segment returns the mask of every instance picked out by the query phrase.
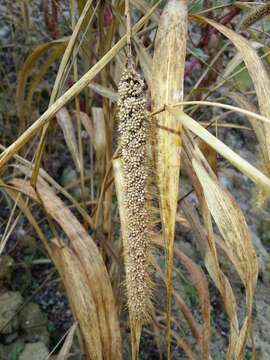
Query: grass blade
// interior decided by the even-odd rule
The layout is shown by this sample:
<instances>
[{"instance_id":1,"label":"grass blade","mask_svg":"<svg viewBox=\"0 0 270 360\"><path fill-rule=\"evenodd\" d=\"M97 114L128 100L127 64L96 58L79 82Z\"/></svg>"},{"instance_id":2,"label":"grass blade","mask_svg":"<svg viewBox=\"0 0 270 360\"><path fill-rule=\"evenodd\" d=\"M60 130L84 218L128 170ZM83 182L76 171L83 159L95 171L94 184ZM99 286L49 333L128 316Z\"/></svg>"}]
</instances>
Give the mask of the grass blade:
<instances>
[{"instance_id":1,"label":"grass blade","mask_svg":"<svg viewBox=\"0 0 270 360\"><path fill-rule=\"evenodd\" d=\"M239 170L246 175L259 186L265 189L268 194L270 193L270 179L265 175L253 166L248 162L238 155L221 141L214 136L197 122L178 108L171 106L167 106L168 111L176 117L187 128L217 151L221 155L225 158L234 166Z\"/></svg>"},{"instance_id":2,"label":"grass blade","mask_svg":"<svg viewBox=\"0 0 270 360\"><path fill-rule=\"evenodd\" d=\"M67 40L65 37L64 39L52 41L47 43L42 44L36 47L34 51L29 55L21 67L20 72L19 70L16 91L16 103L17 113L20 120L20 131L22 131L25 127L26 122L26 118L28 115L26 111L28 109L25 107L26 89L27 81L32 71L35 64L49 49L53 49L57 48L61 49L66 46Z\"/></svg>"}]
</instances>

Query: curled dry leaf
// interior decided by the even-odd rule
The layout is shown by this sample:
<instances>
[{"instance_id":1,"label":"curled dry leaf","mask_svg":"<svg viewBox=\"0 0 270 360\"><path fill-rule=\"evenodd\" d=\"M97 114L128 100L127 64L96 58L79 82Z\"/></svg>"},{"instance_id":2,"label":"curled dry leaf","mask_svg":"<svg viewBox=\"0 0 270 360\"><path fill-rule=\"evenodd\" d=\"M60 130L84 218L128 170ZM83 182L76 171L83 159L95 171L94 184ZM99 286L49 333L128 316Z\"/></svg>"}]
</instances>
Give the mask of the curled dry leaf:
<instances>
[{"instance_id":1,"label":"curled dry leaf","mask_svg":"<svg viewBox=\"0 0 270 360\"><path fill-rule=\"evenodd\" d=\"M234 253L237 258L239 266L238 271L241 278L246 287L249 281L252 277L253 288L256 283L257 273L257 261L255 252L252 243L250 239L246 222L241 210L231 195L220 184L198 147L195 144L192 161L193 168L200 182L205 195L210 210L214 219L217 224L222 235L228 247L234 250Z\"/></svg>"},{"instance_id":2,"label":"curled dry leaf","mask_svg":"<svg viewBox=\"0 0 270 360\"><path fill-rule=\"evenodd\" d=\"M78 320L85 344L87 355L90 359L121 359L121 344L119 323L115 307L111 285L109 277L101 255L96 245L88 233L62 201L54 193L44 180L39 178L37 185L39 194L46 208L47 213L56 221L65 233L70 243L64 243L57 238L50 245L50 254L60 274L67 292L74 317ZM32 198L37 201L36 195L29 182L26 182L20 179L14 179L10 182L23 192Z\"/></svg>"},{"instance_id":3,"label":"curled dry leaf","mask_svg":"<svg viewBox=\"0 0 270 360\"><path fill-rule=\"evenodd\" d=\"M33 110L31 106L35 92L37 91L42 83L42 79L43 79L50 68L63 54L64 50L65 52L66 45L64 41L61 46L58 46L52 50L49 57L42 64L39 68L38 71L29 82L28 90L26 100L26 104L24 104L24 111L27 115L27 118L29 118L29 114L32 114Z\"/></svg>"}]
</instances>

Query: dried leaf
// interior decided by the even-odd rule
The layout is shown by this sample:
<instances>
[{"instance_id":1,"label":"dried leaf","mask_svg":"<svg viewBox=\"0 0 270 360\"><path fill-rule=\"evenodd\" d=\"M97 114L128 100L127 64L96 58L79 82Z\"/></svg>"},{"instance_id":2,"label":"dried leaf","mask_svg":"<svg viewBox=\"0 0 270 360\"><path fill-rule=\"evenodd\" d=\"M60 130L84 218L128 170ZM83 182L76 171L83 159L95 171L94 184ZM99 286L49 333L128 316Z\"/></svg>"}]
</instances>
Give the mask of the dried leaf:
<instances>
[{"instance_id":1,"label":"dried leaf","mask_svg":"<svg viewBox=\"0 0 270 360\"><path fill-rule=\"evenodd\" d=\"M92 119L84 112L80 111L80 119L90 139L94 146L94 128ZM75 116L75 112L73 112L74 114Z\"/></svg>"},{"instance_id":2,"label":"dried leaf","mask_svg":"<svg viewBox=\"0 0 270 360\"><path fill-rule=\"evenodd\" d=\"M70 243L64 243L60 239L55 239L51 246L51 254L65 286L68 295L75 319L78 319L89 359L121 359L121 348L120 331L118 317L116 313L112 290L109 277L101 255L96 245L83 227L66 206L54 193L44 180L39 178L37 185L38 191L49 215L58 223L69 239ZM29 183L18 179L13 179L11 183L36 201L36 195Z\"/></svg>"},{"instance_id":3,"label":"dried leaf","mask_svg":"<svg viewBox=\"0 0 270 360\"><path fill-rule=\"evenodd\" d=\"M264 132L264 128L261 123L261 122L251 116L248 116L248 120L249 120L253 128L257 138L259 145L262 161L263 162L261 167L263 172L264 170L267 174L268 154L268 146L267 144L268 140L265 133ZM234 93L228 93L227 95L235 102L240 106L252 112L256 113L257 111L256 107L248 100L248 98L243 95L242 94L233 92ZM268 175L270 175L269 172L268 170ZM261 195L264 197L263 193Z\"/></svg>"},{"instance_id":4,"label":"dried leaf","mask_svg":"<svg viewBox=\"0 0 270 360\"><path fill-rule=\"evenodd\" d=\"M139 58L140 64L141 67L144 75L144 77L149 88L151 87L152 73L152 58L148 51L147 50L143 45L140 39L135 34L134 38L134 42L135 48Z\"/></svg>"},{"instance_id":5,"label":"dried leaf","mask_svg":"<svg viewBox=\"0 0 270 360\"><path fill-rule=\"evenodd\" d=\"M46 61L42 64L37 73L29 83L29 88L26 100L25 111L27 111L28 118L30 113L31 115L31 106L33 98L34 95L41 83L49 69L62 55L66 47L66 42L62 42L62 46L59 46L55 49L53 49L50 55Z\"/></svg>"},{"instance_id":6,"label":"dried leaf","mask_svg":"<svg viewBox=\"0 0 270 360\"><path fill-rule=\"evenodd\" d=\"M96 160L98 173L104 176L106 163L107 142L106 137L106 127L103 109L98 107L92 107L92 112L93 132L93 136L92 140L96 151Z\"/></svg>"},{"instance_id":7,"label":"dried leaf","mask_svg":"<svg viewBox=\"0 0 270 360\"><path fill-rule=\"evenodd\" d=\"M228 248L232 250L236 258L238 266L236 269L244 284L246 289L247 316L238 338L234 355L234 359L242 359L244 355L244 348L251 322L253 296L258 274L258 265L255 251L249 236L247 225L245 219L239 206L224 188L218 182L215 175L210 169L208 165L196 148L192 161L193 167L199 179L210 211L219 229Z\"/></svg>"},{"instance_id":8,"label":"dried leaf","mask_svg":"<svg viewBox=\"0 0 270 360\"><path fill-rule=\"evenodd\" d=\"M71 348L73 341L76 329L77 329L78 324L76 321L71 327L66 338L62 347L58 355L57 356L56 360L67 360L69 355L69 352Z\"/></svg>"},{"instance_id":9,"label":"dried leaf","mask_svg":"<svg viewBox=\"0 0 270 360\"><path fill-rule=\"evenodd\" d=\"M186 168L199 201L201 211L203 220L204 228L201 225L196 213L191 208L188 212L190 223L190 225L197 231L195 232L200 241L199 243L204 257L204 261L207 269L215 284L220 292L224 303L224 307L229 319L230 330L229 333L229 347L227 355L227 359L231 359L236 347L236 340L239 329L236 308L236 301L229 281L220 268L219 261L217 253L215 237L212 224L211 215L200 183L195 173L191 162L194 156L193 154L195 145L188 133L184 138L184 156Z\"/></svg>"},{"instance_id":10,"label":"dried leaf","mask_svg":"<svg viewBox=\"0 0 270 360\"><path fill-rule=\"evenodd\" d=\"M211 276L214 276L214 280L220 291L224 299L225 307L231 323L230 346L228 352L228 358L242 359L244 355L244 349L251 323L253 296L258 274L258 267L256 254L249 236L246 222L240 208L234 200L225 189L219 184L217 179L203 155L195 143L191 147L192 141L189 136L189 145L186 146L188 156L191 162L199 183L193 177L193 184L200 201L202 208L204 220L208 234L208 239L212 239L211 242L210 256L214 258L214 265ZM246 289L246 298L247 314L241 329L239 331L237 324L237 316L235 310L235 305L231 307L233 299L233 293L228 295L227 291L224 292L224 285L230 289L229 284L220 270L216 253L216 247L210 217L210 212L218 227L227 247L231 251L230 258L236 258L232 261Z\"/></svg>"},{"instance_id":11,"label":"dried leaf","mask_svg":"<svg viewBox=\"0 0 270 360\"><path fill-rule=\"evenodd\" d=\"M94 82L93 82L89 84L89 88L98 94L104 97L109 99L114 102L117 102L118 98L118 94L114 91L99 84Z\"/></svg>"},{"instance_id":12,"label":"dried leaf","mask_svg":"<svg viewBox=\"0 0 270 360\"><path fill-rule=\"evenodd\" d=\"M136 8L143 14L149 11L150 9L149 3L147 1L143 0L131 0L131 4ZM158 23L159 22L159 18L158 14L154 13L151 15L151 19L154 23Z\"/></svg>"},{"instance_id":13,"label":"dried leaf","mask_svg":"<svg viewBox=\"0 0 270 360\"><path fill-rule=\"evenodd\" d=\"M176 107L172 106L167 106L167 108L171 114L172 114L187 128L213 148L233 165L246 175L259 186L263 188L269 195L270 192L270 179L265 175L253 166L247 161L238 155L221 141L214 136L197 122L189 116Z\"/></svg>"},{"instance_id":14,"label":"dried leaf","mask_svg":"<svg viewBox=\"0 0 270 360\"><path fill-rule=\"evenodd\" d=\"M186 50L187 26L187 1L169 0L161 16L155 42L155 47L152 68L152 75L151 92L153 104L153 111L158 110L161 106L183 100L183 86L185 62ZM156 170L159 190L161 215L166 246L167 274L167 355L170 359L170 327L172 286L173 252L179 183L180 157L181 145L181 125L168 111L155 116L159 126L156 130Z\"/></svg>"},{"instance_id":15,"label":"dried leaf","mask_svg":"<svg viewBox=\"0 0 270 360\"><path fill-rule=\"evenodd\" d=\"M62 49L64 44L65 47L68 39L64 38L63 39L57 40L42 44L36 47L34 51L29 55L23 64L18 74L17 86L16 91L16 103L17 113L19 118L21 122L21 130L23 130L25 126L26 121L27 111L26 113L27 108L25 105L26 93L26 89L27 81L29 77L33 70L33 67L42 56L50 49L60 48Z\"/></svg>"},{"instance_id":16,"label":"dried leaf","mask_svg":"<svg viewBox=\"0 0 270 360\"><path fill-rule=\"evenodd\" d=\"M58 111L56 115L57 121L62 130L64 135L65 141L69 150L77 171L80 172L81 165L77 142L75 132L75 130L73 126L72 120L68 111L64 106L62 109Z\"/></svg>"}]
</instances>

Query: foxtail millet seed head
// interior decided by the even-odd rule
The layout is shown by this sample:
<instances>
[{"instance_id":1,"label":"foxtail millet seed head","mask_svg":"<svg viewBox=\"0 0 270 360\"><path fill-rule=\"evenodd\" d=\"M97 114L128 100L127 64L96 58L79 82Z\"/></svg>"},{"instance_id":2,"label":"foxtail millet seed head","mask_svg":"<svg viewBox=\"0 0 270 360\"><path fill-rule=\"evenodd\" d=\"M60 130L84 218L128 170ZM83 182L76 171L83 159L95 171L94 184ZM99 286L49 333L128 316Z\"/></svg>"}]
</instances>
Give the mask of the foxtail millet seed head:
<instances>
[{"instance_id":1,"label":"foxtail millet seed head","mask_svg":"<svg viewBox=\"0 0 270 360\"><path fill-rule=\"evenodd\" d=\"M123 74L120 81L118 91L119 95L118 106L119 129L122 152L122 158L124 177L125 204L127 215L127 237L125 243L125 254L126 280L129 310L132 318L141 323L145 322L152 311L151 295L152 289L150 277L150 253L151 249L150 242L150 220L149 211L150 209L148 191L150 171L148 153L149 155L150 138L149 121L145 111L146 103L144 95L144 83L137 72L132 67L124 70Z\"/></svg>"},{"instance_id":2,"label":"foxtail millet seed head","mask_svg":"<svg viewBox=\"0 0 270 360\"><path fill-rule=\"evenodd\" d=\"M254 24L261 19L270 14L270 3L268 2L264 4L263 4L260 6L255 7L255 9L250 11L244 18L240 25L240 29L246 29Z\"/></svg>"}]
</instances>

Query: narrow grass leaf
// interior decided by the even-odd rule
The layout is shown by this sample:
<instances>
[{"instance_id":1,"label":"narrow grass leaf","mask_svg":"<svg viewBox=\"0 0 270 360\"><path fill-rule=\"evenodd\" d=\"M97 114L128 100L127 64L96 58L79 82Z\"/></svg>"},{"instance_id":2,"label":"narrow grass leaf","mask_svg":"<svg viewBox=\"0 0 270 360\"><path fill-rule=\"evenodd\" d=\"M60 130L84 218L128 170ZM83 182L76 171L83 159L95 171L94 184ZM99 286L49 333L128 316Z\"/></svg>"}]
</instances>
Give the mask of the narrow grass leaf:
<instances>
[{"instance_id":1,"label":"narrow grass leaf","mask_svg":"<svg viewBox=\"0 0 270 360\"><path fill-rule=\"evenodd\" d=\"M131 4L136 8L143 14L149 11L150 9L149 3L147 1L143 0L131 0ZM159 18L158 14L154 13L151 15L151 19L154 23L158 24L159 20Z\"/></svg>"},{"instance_id":2,"label":"narrow grass leaf","mask_svg":"<svg viewBox=\"0 0 270 360\"><path fill-rule=\"evenodd\" d=\"M66 338L62 347L58 355L57 356L56 360L67 360L69 356L69 354L74 338L75 334L78 324L79 323L75 322L74 323L71 327Z\"/></svg>"},{"instance_id":3,"label":"narrow grass leaf","mask_svg":"<svg viewBox=\"0 0 270 360\"><path fill-rule=\"evenodd\" d=\"M17 114L20 120L20 130L23 130L25 128L26 120L27 113L25 112L26 108L25 109L26 89L27 81L29 77L33 70L34 65L40 60L49 49L58 48L58 47L62 48L63 44L67 44L67 40L65 37L64 39L52 41L47 43L42 44L36 47L34 51L27 57L20 70L18 74L17 86L16 91L16 102Z\"/></svg>"},{"instance_id":4,"label":"narrow grass leaf","mask_svg":"<svg viewBox=\"0 0 270 360\"><path fill-rule=\"evenodd\" d=\"M65 50L66 46L66 42L63 42L61 45L52 50L46 61L43 62L38 71L29 82L27 95L26 96L26 104L24 105L25 109L25 113L27 114L27 118L31 118L32 117L28 114L32 115L32 111L31 104L32 106L33 97L35 93L39 88L42 83L42 81L52 65L60 58Z\"/></svg>"},{"instance_id":5,"label":"narrow grass leaf","mask_svg":"<svg viewBox=\"0 0 270 360\"><path fill-rule=\"evenodd\" d=\"M253 166L247 161L238 155L221 141L214 136L197 122L178 108L171 106L167 106L168 111L172 114L187 128L217 151L221 155L225 158L234 166L244 174L246 175L259 186L265 189L266 193L270 194L270 178L265 175Z\"/></svg>"},{"instance_id":6,"label":"narrow grass leaf","mask_svg":"<svg viewBox=\"0 0 270 360\"><path fill-rule=\"evenodd\" d=\"M77 22L73 32L70 38L65 51L58 70L57 75L52 92L50 101L50 105L55 101L58 96L60 90L67 71L67 67L69 63L77 40L83 24L86 17L91 7L93 0L88 0L85 4L84 8Z\"/></svg>"},{"instance_id":7,"label":"narrow grass leaf","mask_svg":"<svg viewBox=\"0 0 270 360\"><path fill-rule=\"evenodd\" d=\"M141 67L148 87L151 87L152 75L152 57L144 46L140 39L135 34L134 39L134 43L135 49L138 55L140 64Z\"/></svg>"},{"instance_id":8,"label":"narrow grass leaf","mask_svg":"<svg viewBox=\"0 0 270 360\"><path fill-rule=\"evenodd\" d=\"M260 121L251 116L248 116L248 119L256 135L259 145L262 162L261 167L262 171L270 175L268 165L269 160L268 155L268 140L264 131L264 127L262 125ZM256 113L257 111L256 107L249 100L249 99L242 94L233 92L228 92L230 93L225 93L231 100L235 102L240 106L252 112ZM261 192L261 200L263 203L263 198L264 196Z\"/></svg>"},{"instance_id":9,"label":"narrow grass leaf","mask_svg":"<svg viewBox=\"0 0 270 360\"><path fill-rule=\"evenodd\" d=\"M117 92L116 92L111 89L105 87L97 83L93 82L89 84L89 88L95 92L96 93L100 95L105 98L107 98L113 102L117 102L118 98L118 96Z\"/></svg>"}]
</instances>

